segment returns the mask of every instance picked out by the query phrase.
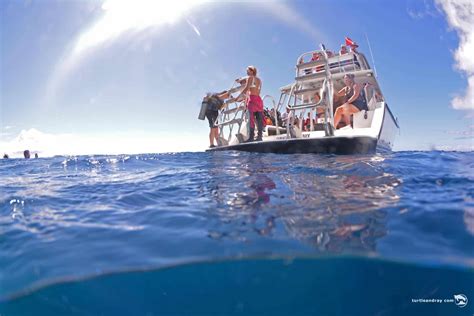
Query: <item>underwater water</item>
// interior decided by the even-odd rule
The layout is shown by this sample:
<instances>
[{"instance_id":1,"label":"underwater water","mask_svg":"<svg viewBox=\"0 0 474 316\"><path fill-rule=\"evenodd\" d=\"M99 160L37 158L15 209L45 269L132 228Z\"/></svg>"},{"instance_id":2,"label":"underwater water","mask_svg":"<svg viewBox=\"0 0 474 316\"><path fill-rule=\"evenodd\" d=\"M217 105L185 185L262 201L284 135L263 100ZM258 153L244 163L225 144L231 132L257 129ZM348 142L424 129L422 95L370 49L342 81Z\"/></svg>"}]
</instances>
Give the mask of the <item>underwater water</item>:
<instances>
[{"instance_id":1,"label":"underwater water","mask_svg":"<svg viewBox=\"0 0 474 316\"><path fill-rule=\"evenodd\" d=\"M384 155L335 156L331 155L284 155L232 152L158 154L110 156L87 156L0 160L0 315L62 314L109 315L205 315L254 314L314 315L473 315L474 307L474 152L427 152L396 152ZM471 300L464 306L458 305L460 293ZM443 302L422 302L417 299L441 299Z\"/></svg>"}]
</instances>

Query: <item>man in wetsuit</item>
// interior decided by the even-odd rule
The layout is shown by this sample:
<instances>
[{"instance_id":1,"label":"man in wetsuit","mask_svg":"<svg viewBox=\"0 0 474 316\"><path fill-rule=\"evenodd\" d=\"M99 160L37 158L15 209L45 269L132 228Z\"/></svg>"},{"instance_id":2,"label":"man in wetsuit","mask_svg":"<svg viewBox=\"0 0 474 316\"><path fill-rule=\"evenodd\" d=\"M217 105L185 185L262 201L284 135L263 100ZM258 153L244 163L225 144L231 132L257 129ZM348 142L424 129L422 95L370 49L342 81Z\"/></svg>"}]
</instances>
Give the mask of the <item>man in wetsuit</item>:
<instances>
[{"instance_id":1,"label":"man in wetsuit","mask_svg":"<svg viewBox=\"0 0 474 316\"><path fill-rule=\"evenodd\" d=\"M229 93L226 91L219 93L208 93L206 97L204 97L203 101L208 103L207 109L205 115L209 122L210 131L209 136L210 146L208 147L213 148L217 146L213 144L215 139L216 144L218 144L218 128L217 124L218 112L222 107L225 99L229 97Z\"/></svg>"}]
</instances>

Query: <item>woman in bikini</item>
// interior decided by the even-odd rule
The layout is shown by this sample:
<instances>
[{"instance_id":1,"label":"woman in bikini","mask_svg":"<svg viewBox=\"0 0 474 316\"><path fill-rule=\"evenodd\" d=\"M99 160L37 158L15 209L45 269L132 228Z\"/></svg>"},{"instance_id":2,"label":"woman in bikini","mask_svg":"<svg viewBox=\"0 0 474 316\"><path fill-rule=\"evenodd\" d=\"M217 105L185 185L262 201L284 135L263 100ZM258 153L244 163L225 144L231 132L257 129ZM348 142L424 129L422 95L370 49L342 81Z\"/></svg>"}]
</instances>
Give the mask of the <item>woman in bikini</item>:
<instances>
[{"instance_id":1,"label":"woman in bikini","mask_svg":"<svg viewBox=\"0 0 474 316\"><path fill-rule=\"evenodd\" d=\"M247 66L247 74L248 76L245 81L245 86L241 93L236 99L238 99L243 96L247 94L247 107L250 114L250 133L249 138L246 142L250 142L254 141L255 127L255 120L256 118L257 130L258 130L257 141L262 141L263 125L263 102L260 96L262 82L257 76L257 71L256 67L252 66ZM238 82L243 82L243 79L237 79Z\"/></svg>"}]
</instances>

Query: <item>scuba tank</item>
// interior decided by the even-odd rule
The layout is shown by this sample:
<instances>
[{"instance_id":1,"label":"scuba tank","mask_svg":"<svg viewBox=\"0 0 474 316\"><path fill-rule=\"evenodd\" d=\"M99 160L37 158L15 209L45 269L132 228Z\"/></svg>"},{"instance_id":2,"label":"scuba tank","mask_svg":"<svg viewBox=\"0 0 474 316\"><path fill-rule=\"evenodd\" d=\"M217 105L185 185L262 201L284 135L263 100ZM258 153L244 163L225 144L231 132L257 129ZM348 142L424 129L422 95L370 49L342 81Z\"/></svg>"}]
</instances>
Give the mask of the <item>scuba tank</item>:
<instances>
[{"instance_id":1,"label":"scuba tank","mask_svg":"<svg viewBox=\"0 0 474 316\"><path fill-rule=\"evenodd\" d=\"M207 111L209 105L208 103L208 99L206 98L205 97L201 104L201 108L198 117L199 120L205 120L206 111Z\"/></svg>"}]
</instances>

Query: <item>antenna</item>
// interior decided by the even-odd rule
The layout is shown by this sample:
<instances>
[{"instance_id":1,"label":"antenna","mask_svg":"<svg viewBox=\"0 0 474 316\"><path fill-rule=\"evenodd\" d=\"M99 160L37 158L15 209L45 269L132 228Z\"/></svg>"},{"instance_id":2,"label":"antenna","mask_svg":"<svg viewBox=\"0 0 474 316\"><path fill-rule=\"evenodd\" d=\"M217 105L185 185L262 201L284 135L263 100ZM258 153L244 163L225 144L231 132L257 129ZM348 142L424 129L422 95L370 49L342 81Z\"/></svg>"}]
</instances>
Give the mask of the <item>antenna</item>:
<instances>
[{"instance_id":1,"label":"antenna","mask_svg":"<svg viewBox=\"0 0 474 316\"><path fill-rule=\"evenodd\" d=\"M371 47L369 39L367 34L365 31L365 35L369 49L369 50L371 57L374 70L375 76L376 78L377 76L377 74L375 62Z\"/></svg>"}]
</instances>

